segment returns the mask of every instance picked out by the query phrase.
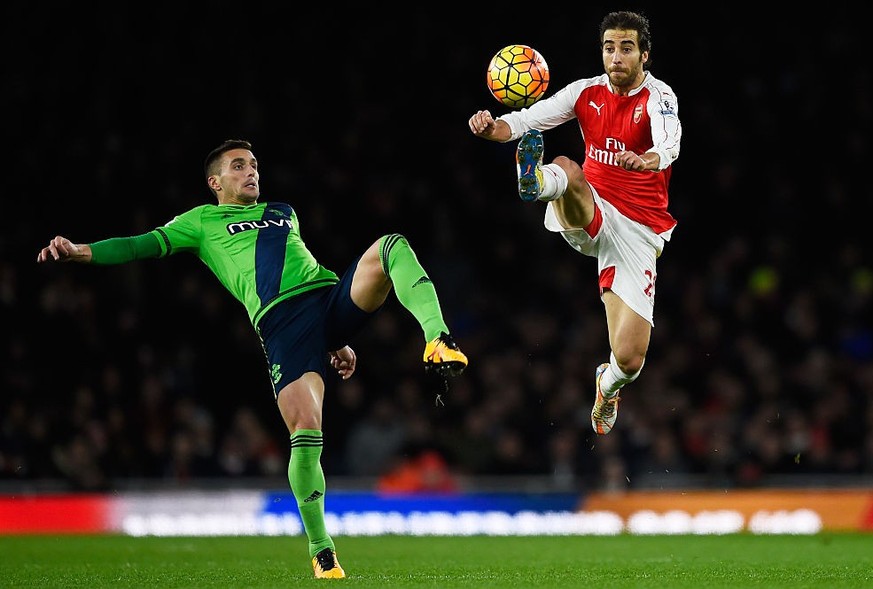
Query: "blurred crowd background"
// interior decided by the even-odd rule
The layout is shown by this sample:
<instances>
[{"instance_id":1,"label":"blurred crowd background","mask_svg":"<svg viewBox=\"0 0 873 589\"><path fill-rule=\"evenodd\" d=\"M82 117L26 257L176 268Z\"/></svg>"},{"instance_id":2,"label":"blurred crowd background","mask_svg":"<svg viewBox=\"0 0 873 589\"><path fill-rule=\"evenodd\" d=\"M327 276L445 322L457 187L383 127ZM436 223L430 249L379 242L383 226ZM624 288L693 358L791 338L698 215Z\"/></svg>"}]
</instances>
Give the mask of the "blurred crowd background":
<instances>
[{"instance_id":1,"label":"blurred crowd background","mask_svg":"<svg viewBox=\"0 0 873 589\"><path fill-rule=\"evenodd\" d=\"M782 15L777 23L734 9L711 7L705 20L669 9L647 10L653 33L651 70L677 92L684 132L681 156L674 166L670 208L679 223L659 263L653 339L643 375L624 391L617 429L607 436L594 436L590 424L594 368L608 357L604 312L597 293L596 265L542 227L543 205L522 203L515 193L514 147L473 138L466 121L477 109L506 112L485 90L485 67L496 49L514 42L539 48L552 68L550 94L572 80L601 74L597 25L605 12L634 6L587 4L545 24L502 14L451 14L424 7L415 15L317 13L291 21L280 9L247 5L194 7L156 4L146 13L120 5L92 15L60 7L50 18L25 5L9 6L2 26L5 223L0 239L0 489L56 488L109 491L139 481L176 483L285 476L290 441L275 406L262 350L243 309L197 259L184 255L111 267L36 264L37 251L58 233L80 243L145 232L194 206L213 201L201 173L204 154L226 138L249 138L260 162L262 200L287 200L298 212L304 238L319 261L339 273L383 233L404 233L435 283L452 333L471 361L439 404L421 373L422 332L393 296L364 334L354 341L359 370L350 381L330 380L324 410L324 468L328 478L363 477L386 489L454 489L469 477L537 476L562 489L765 486L790 481L869 482L873 476L873 267L868 210L873 78L857 29L835 14ZM546 157L583 154L578 130L571 123L546 134Z\"/></svg>"}]
</instances>

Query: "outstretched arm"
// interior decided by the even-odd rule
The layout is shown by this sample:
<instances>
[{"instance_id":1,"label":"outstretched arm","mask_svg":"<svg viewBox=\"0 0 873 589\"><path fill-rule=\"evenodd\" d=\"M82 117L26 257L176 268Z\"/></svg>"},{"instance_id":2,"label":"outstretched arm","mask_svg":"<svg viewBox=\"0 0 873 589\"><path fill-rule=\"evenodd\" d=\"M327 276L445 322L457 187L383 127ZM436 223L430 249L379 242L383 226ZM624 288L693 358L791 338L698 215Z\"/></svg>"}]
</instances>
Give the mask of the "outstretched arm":
<instances>
[{"instance_id":1,"label":"outstretched arm","mask_svg":"<svg viewBox=\"0 0 873 589\"><path fill-rule=\"evenodd\" d=\"M126 237L111 238L89 244L74 244L68 239L58 235L44 248L38 253L37 262L63 262L70 261L103 265L121 264L140 259L161 257L161 248L158 239L152 231L141 235Z\"/></svg>"},{"instance_id":2,"label":"outstretched arm","mask_svg":"<svg viewBox=\"0 0 873 589\"><path fill-rule=\"evenodd\" d=\"M489 110L481 110L472 115L468 122L471 131L476 136L493 141L504 142L508 141L511 137L511 130L508 124L502 120L493 118Z\"/></svg>"},{"instance_id":3,"label":"outstretched arm","mask_svg":"<svg viewBox=\"0 0 873 589\"><path fill-rule=\"evenodd\" d=\"M92 256L91 247L87 244L75 244L65 237L57 236L50 241L49 245L41 249L37 257L37 262L40 263L53 261L56 262L73 262L90 263Z\"/></svg>"}]
</instances>

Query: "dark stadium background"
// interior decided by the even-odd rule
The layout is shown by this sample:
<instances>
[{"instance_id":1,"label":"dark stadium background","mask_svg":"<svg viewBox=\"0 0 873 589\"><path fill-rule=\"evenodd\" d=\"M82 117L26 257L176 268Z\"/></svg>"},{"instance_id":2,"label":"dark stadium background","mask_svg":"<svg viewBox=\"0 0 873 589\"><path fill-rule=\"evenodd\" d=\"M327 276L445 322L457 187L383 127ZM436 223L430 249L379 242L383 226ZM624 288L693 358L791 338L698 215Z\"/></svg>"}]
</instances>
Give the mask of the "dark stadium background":
<instances>
[{"instance_id":1,"label":"dark stadium background","mask_svg":"<svg viewBox=\"0 0 873 589\"><path fill-rule=\"evenodd\" d=\"M708 7L706 14L643 7L653 26L652 71L675 88L684 130L681 155L674 168L670 208L680 223L660 262L652 347L643 376L626 390L617 431L596 439L588 422L594 368L607 354L604 314L596 292L595 265L542 228L542 207L525 205L515 196L514 145L491 144L471 136L466 121L477 108L503 112L484 87L484 69L495 50L516 41L539 48L551 67L550 93L572 80L601 73L596 29L604 12L626 6L588 4L545 18L493 6L462 13L435 6L400 14L315 7L298 15L292 6L149 4L147 8L38 7L19 3L5 8L0 41L3 50L4 228L0 235L0 488L118 489L134 482L189 484L200 479L283 478L287 462L287 437L273 402L261 349L243 310L198 261L185 255L115 267L36 265L36 253L57 233L82 242L144 232L211 198L202 176L203 156L226 138L248 138L261 162L262 200L287 200L297 209L306 241L321 262L339 272L384 232L405 233L435 282L449 323L472 364L438 407L420 376L421 331L394 299L356 342L360 370L350 382L330 381L325 406L325 469L328 477L382 477L423 454L443 460L451 477L538 476L558 488L749 487L823 480L844 484L873 477L873 369L871 241L866 216L873 78L861 28L844 14L782 14L777 21L737 8ZM546 134L546 155L582 155L577 131L570 124Z\"/></svg>"}]
</instances>

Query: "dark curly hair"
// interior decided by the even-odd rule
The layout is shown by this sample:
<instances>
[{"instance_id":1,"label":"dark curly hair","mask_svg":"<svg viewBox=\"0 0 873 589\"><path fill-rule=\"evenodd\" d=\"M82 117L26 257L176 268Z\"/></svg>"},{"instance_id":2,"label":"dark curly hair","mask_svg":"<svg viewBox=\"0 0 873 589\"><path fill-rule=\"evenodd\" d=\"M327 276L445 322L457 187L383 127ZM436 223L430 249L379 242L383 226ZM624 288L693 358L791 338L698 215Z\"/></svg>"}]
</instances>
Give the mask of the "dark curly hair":
<instances>
[{"instance_id":1,"label":"dark curly hair","mask_svg":"<svg viewBox=\"0 0 873 589\"><path fill-rule=\"evenodd\" d=\"M632 30L637 32L637 37L639 48L641 53L651 51L651 36L649 22L648 18L640 13L629 11L615 11L606 15L601 22L599 32L599 39L602 46L605 31L610 29L615 30ZM651 54L648 61L644 65L644 70L651 64Z\"/></svg>"}]
</instances>

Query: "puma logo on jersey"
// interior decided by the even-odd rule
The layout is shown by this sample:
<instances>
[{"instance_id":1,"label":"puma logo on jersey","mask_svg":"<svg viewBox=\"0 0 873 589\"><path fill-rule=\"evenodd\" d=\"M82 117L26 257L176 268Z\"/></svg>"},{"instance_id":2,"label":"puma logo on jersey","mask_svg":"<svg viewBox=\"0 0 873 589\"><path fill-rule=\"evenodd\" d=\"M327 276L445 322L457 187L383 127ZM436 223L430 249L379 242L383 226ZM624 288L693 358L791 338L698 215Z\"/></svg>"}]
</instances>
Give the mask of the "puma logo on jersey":
<instances>
[{"instance_id":1,"label":"puma logo on jersey","mask_svg":"<svg viewBox=\"0 0 873 589\"><path fill-rule=\"evenodd\" d=\"M605 104L605 103L598 105L593 102L594 101L589 101L589 106L593 107L596 110L599 116L601 114L601 110Z\"/></svg>"}]
</instances>

